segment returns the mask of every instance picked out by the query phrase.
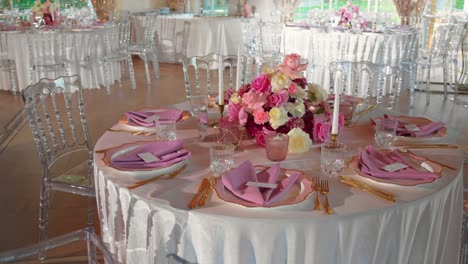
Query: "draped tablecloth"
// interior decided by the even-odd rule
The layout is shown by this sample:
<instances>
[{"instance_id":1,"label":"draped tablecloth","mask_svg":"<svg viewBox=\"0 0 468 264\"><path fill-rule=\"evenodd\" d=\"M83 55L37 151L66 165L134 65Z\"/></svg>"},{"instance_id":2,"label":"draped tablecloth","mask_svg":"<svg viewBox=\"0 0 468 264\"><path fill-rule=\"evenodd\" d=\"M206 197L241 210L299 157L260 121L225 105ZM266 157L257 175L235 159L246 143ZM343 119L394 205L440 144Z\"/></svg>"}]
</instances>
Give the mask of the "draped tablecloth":
<instances>
[{"instance_id":1,"label":"draped tablecloth","mask_svg":"<svg viewBox=\"0 0 468 264\"><path fill-rule=\"evenodd\" d=\"M65 46L67 59L70 63L68 64L69 68L67 74L72 75L77 74L81 76L82 87L85 89L98 88L102 85L105 85L104 70L102 63L99 65L94 63L92 72L83 65L74 62L78 58L82 57L90 51L84 50L90 48L79 44L82 42L73 42L67 41L66 48ZM27 39L27 33L24 31L7 31L8 49L8 58L14 60L16 68L18 81L18 90L20 91L31 84L30 75L30 56ZM111 28L107 28L82 29L66 30L60 34L75 34L76 39L95 38L92 47L97 57L96 58L104 54L105 38L105 34L108 34ZM0 89L6 90L10 90L10 80L6 72L1 72ZM110 72L111 74L111 80L120 80L120 65L117 63L112 63ZM39 31L33 34L40 34ZM55 77L52 75L47 78Z\"/></svg>"},{"instance_id":2,"label":"draped tablecloth","mask_svg":"<svg viewBox=\"0 0 468 264\"><path fill-rule=\"evenodd\" d=\"M418 34L418 30L398 30L390 31L386 33L362 32L357 34L350 31L334 30L326 30L323 28L316 28L306 29L298 27L285 27L285 50L286 54L297 53L303 57L308 59L310 65L313 66L311 74L308 76L308 80L317 83L322 84L322 87L329 87L329 72L328 67L330 62L337 61L369 61L374 63L399 67L404 52L408 48L403 40L410 34Z\"/></svg>"},{"instance_id":3,"label":"draped tablecloth","mask_svg":"<svg viewBox=\"0 0 468 264\"><path fill-rule=\"evenodd\" d=\"M182 14L180 15L171 15L167 16L161 15L157 17L158 39L157 45L158 49L159 60L163 62L179 62L182 57L204 56L213 53L220 53L224 55L236 55L238 46L242 44L242 36L240 22L240 18L234 17L198 17L188 14ZM144 26L143 27L144 16L133 16L132 19L132 37L133 41L141 41L143 36ZM184 23L188 23L187 35L184 36Z\"/></svg>"},{"instance_id":4,"label":"draped tablecloth","mask_svg":"<svg viewBox=\"0 0 468 264\"><path fill-rule=\"evenodd\" d=\"M433 159L461 168L456 171L444 170L441 178L432 183L413 186L401 186L367 181L395 195L397 202L393 204L330 179L329 200L336 214L327 216L322 212L313 210L314 193L303 202L296 205L276 209L260 208L247 208L222 201L213 193L204 208L189 210L187 206L197 189L202 178L210 176L207 144L196 141L197 133L190 129L190 119L178 125L178 137L186 140L185 147L192 152L188 168L175 179L150 183L130 191L126 187L133 182L121 172L105 166L101 160L103 154L94 154L95 178L98 205L103 237L122 263L128 263L341 263L458 263L462 214L462 168L460 151L454 149L427 149L422 152ZM306 177L320 176L320 148L316 143L311 150L302 155L288 155L281 167L304 170ZM367 122L359 124L353 128L345 128L339 137L348 147L348 155L357 154L357 149L372 142L373 130ZM111 148L129 142L153 140L144 136L134 136L129 133L107 132L96 143L96 150ZM244 151L235 154L236 166L248 159L255 165L272 165L266 158L265 150L245 142Z\"/></svg>"}]
</instances>

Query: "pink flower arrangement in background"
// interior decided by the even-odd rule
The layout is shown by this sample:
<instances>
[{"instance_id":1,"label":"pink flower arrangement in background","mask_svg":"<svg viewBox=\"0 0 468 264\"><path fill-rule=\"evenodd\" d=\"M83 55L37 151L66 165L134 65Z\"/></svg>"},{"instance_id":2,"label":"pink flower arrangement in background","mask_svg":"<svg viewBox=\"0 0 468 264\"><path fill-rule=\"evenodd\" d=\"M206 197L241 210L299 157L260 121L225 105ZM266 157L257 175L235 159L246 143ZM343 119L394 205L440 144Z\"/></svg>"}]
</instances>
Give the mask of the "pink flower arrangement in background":
<instances>
[{"instance_id":1,"label":"pink flower arrangement in background","mask_svg":"<svg viewBox=\"0 0 468 264\"><path fill-rule=\"evenodd\" d=\"M351 27L351 22L354 18L359 20L360 27L362 28L366 26L366 22L365 20L360 18L359 12L359 8L357 5L353 5L352 1L348 1L346 5L346 6L340 8L338 12L336 13L339 17L340 15L340 21L337 23L341 26L345 26L349 28Z\"/></svg>"},{"instance_id":2,"label":"pink flower arrangement in background","mask_svg":"<svg viewBox=\"0 0 468 264\"><path fill-rule=\"evenodd\" d=\"M295 128L302 129L310 139L316 142L322 142L328 139L331 131L332 117L332 112L327 102L327 94L319 85L308 84L302 73L308 65L301 62L301 57L297 54L291 54L286 56L282 64L278 66L276 70L269 70L261 74L249 84L245 84L236 92L229 92L230 96L228 103L227 119L231 122L236 122L245 127L248 134L255 138L257 144L264 146L265 142L265 136L270 133L287 133ZM340 113L340 128L344 125L343 115Z\"/></svg>"}]
</instances>

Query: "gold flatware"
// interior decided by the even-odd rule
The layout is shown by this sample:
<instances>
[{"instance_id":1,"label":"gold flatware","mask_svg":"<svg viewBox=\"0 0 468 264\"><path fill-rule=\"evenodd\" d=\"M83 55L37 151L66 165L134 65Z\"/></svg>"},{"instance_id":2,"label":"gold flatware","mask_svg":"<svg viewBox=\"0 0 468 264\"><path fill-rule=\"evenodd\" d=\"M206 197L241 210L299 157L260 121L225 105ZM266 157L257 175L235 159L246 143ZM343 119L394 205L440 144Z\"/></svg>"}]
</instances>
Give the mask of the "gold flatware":
<instances>
[{"instance_id":1,"label":"gold flatware","mask_svg":"<svg viewBox=\"0 0 468 264\"><path fill-rule=\"evenodd\" d=\"M124 132L131 133L131 134L136 136L137 135L141 135L148 136L155 135L155 133L153 132L137 131L132 131L120 129L108 129L108 131L113 132Z\"/></svg>"},{"instance_id":2,"label":"gold flatware","mask_svg":"<svg viewBox=\"0 0 468 264\"><path fill-rule=\"evenodd\" d=\"M446 144L403 144L401 145L397 145L394 147L401 147L405 149L426 148L445 148L454 149L458 148L458 146Z\"/></svg>"},{"instance_id":3,"label":"gold flatware","mask_svg":"<svg viewBox=\"0 0 468 264\"><path fill-rule=\"evenodd\" d=\"M320 192L320 180L318 176L314 176L312 179L312 186L311 184L312 189L316 192L315 203L314 211L315 210L322 210L322 206L320 202L319 196Z\"/></svg>"},{"instance_id":4,"label":"gold flatware","mask_svg":"<svg viewBox=\"0 0 468 264\"><path fill-rule=\"evenodd\" d=\"M329 201L327 195L329 193L329 189L328 180L321 180L320 183L320 191L325 198L325 209L324 207L325 213L329 215L334 213L334 212L331 208L329 204Z\"/></svg>"},{"instance_id":5,"label":"gold flatware","mask_svg":"<svg viewBox=\"0 0 468 264\"><path fill-rule=\"evenodd\" d=\"M411 153L413 155L421 157L433 163L440 165L442 167L453 170L457 170L458 169L452 166L448 165L447 165L443 163L436 161L425 156L421 156L420 154L416 154L413 152L407 149L406 149L402 151L404 152Z\"/></svg>"},{"instance_id":6,"label":"gold flatware","mask_svg":"<svg viewBox=\"0 0 468 264\"><path fill-rule=\"evenodd\" d=\"M367 188L379 193L385 197L394 198L394 196L393 194L376 187L370 185L366 183L361 181L354 178L343 176L341 174L340 178L344 180L352 182L358 185L364 187L362 188Z\"/></svg>"},{"instance_id":7,"label":"gold flatware","mask_svg":"<svg viewBox=\"0 0 468 264\"><path fill-rule=\"evenodd\" d=\"M339 181L349 186L357 188L368 193L372 194L389 201L394 203L396 201L393 195L381 190L363 183L347 177L341 176L339 176Z\"/></svg>"},{"instance_id":8,"label":"gold flatware","mask_svg":"<svg viewBox=\"0 0 468 264\"><path fill-rule=\"evenodd\" d=\"M205 189L209 187L209 181L207 178L203 178L199 186L197 191L193 197L189 205L187 206L191 209L196 208L198 203L199 197L205 190Z\"/></svg>"},{"instance_id":9,"label":"gold flatware","mask_svg":"<svg viewBox=\"0 0 468 264\"><path fill-rule=\"evenodd\" d=\"M188 165L186 164L181 167L173 172L170 173L165 175L161 176L154 177L143 181L137 182L132 185L128 186L127 189L133 189L154 181L162 179L166 180L175 178L175 177L183 171Z\"/></svg>"},{"instance_id":10,"label":"gold flatware","mask_svg":"<svg viewBox=\"0 0 468 264\"><path fill-rule=\"evenodd\" d=\"M210 192L213 187L214 183L214 178L213 176L211 177L210 178L208 187L205 190L201 198L198 203L199 208L200 207L203 207L207 198L208 197Z\"/></svg>"}]
</instances>

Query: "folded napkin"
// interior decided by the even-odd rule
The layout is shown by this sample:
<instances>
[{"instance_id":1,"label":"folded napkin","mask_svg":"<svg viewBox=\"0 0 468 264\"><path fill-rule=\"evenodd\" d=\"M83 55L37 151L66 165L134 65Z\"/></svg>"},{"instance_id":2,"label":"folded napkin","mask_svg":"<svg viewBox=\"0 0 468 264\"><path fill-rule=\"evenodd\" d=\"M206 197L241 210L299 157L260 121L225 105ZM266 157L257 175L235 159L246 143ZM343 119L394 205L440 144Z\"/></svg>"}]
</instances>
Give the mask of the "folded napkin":
<instances>
[{"instance_id":1,"label":"folded napkin","mask_svg":"<svg viewBox=\"0 0 468 264\"><path fill-rule=\"evenodd\" d=\"M183 111L176 109L164 109L162 110L156 112L152 111L129 111L125 113L128 119L132 121L141 126L147 127L151 127L155 126L155 125L154 121L148 122L144 121L149 117L155 115L161 118L171 119L175 120L179 120Z\"/></svg>"},{"instance_id":2,"label":"folded napkin","mask_svg":"<svg viewBox=\"0 0 468 264\"><path fill-rule=\"evenodd\" d=\"M263 206L268 206L281 200L281 198L285 196L301 174L297 172L278 182L281 170L279 163L269 168L268 168L257 174L255 168L250 161L247 160L239 166L226 173L222 177L222 184L236 196L247 201ZM245 185L249 182L257 182L278 184L276 189Z\"/></svg>"},{"instance_id":3,"label":"folded napkin","mask_svg":"<svg viewBox=\"0 0 468 264\"><path fill-rule=\"evenodd\" d=\"M183 149L183 140L176 140L172 141L150 142L125 155L122 155L116 158L111 160L111 166L126 169L159 168L167 167L179 162L187 159L190 157L191 153L185 149ZM148 152L151 153L155 156L161 160L153 162L146 163L143 159L137 155L139 154Z\"/></svg>"},{"instance_id":4,"label":"folded napkin","mask_svg":"<svg viewBox=\"0 0 468 264\"><path fill-rule=\"evenodd\" d=\"M392 150L388 153L383 153L376 150L371 146L367 146L365 150L360 150L359 169L364 173L376 177L380 178L395 179L409 179L413 180L426 179L433 179L438 178L438 175L428 172L419 171L415 169L411 168L410 164L407 164L400 154L394 150ZM390 164L396 163L397 162L410 166L404 169L394 172L389 172L381 168Z\"/></svg>"},{"instance_id":5,"label":"folded napkin","mask_svg":"<svg viewBox=\"0 0 468 264\"><path fill-rule=\"evenodd\" d=\"M397 129L396 134L397 136L412 137L423 137L428 136L436 132L440 129L444 127L445 127L445 123L441 122L432 122L428 124L417 127L421 130L419 131L412 131L406 128L405 126L411 123L409 123L398 120L396 117L391 116L387 116L387 118L393 119L398 121ZM374 124L375 124L375 120L371 119Z\"/></svg>"}]
</instances>

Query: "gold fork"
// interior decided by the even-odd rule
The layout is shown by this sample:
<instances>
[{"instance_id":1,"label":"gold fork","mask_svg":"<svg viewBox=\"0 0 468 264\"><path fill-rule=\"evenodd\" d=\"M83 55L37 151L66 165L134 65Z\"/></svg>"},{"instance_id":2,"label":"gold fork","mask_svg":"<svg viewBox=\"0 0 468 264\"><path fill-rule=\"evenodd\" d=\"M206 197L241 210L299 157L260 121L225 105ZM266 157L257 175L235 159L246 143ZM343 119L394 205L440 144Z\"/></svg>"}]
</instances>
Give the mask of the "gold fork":
<instances>
[{"instance_id":1,"label":"gold fork","mask_svg":"<svg viewBox=\"0 0 468 264\"><path fill-rule=\"evenodd\" d=\"M322 210L322 208L319 197L320 191L320 181L318 176L314 176L312 179L312 188L316 193L315 201L315 205L314 210Z\"/></svg>"},{"instance_id":2,"label":"gold fork","mask_svg":"<svg viewBox=\"0 0 468 264\"><path fill-rule=\"evenodd\" d=\"M325 213L329 215L334 213L329 204L329 201L327 195L329 192L329 188L328 181L326 180L321 180L320 183L320 190L322 194L325 198Z\"/></svg>"},{"instance_id":3,"label":"gold fork","mask_svg":"<svg viewBox=\"0 0 468 264\"><path fill-rule=\"evenodd\" d=\"M153 132L135 131L123 130L121 129L108 129L108 131L115 132L123 132L132 133L130 134L137 136L135 135L139 135L150 136L156 134Z\"/></svg>"}]
</instances>

